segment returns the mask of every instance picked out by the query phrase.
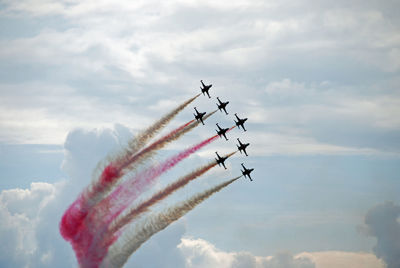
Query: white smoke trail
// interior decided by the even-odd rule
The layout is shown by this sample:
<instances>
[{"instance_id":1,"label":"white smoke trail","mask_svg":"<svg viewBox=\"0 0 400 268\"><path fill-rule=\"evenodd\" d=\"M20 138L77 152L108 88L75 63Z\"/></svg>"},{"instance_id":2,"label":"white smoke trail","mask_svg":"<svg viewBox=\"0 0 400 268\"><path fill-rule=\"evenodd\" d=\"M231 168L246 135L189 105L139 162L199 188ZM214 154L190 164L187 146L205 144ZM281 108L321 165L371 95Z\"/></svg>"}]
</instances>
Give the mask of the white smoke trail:
<instances>
[{"instance_id":1,"label":"white smoke trail","mask_svg":"<svg viewBox=\"0 0 400 268\"><path fill-rule=\"evenodd\" d=\"M191 198L169 209L165 212L162 212L158 214L149 216L147 220L134 228L133 232L122 237L111 247L107 256L100 267L105 268L119 268L124 265L132 253L133 253L146 241L155 234L163 230L169 225L183 216L209 197L235 181L241 177L242 176L226 181L199 194L195 195Z\"/></svg>"}]
</instances>

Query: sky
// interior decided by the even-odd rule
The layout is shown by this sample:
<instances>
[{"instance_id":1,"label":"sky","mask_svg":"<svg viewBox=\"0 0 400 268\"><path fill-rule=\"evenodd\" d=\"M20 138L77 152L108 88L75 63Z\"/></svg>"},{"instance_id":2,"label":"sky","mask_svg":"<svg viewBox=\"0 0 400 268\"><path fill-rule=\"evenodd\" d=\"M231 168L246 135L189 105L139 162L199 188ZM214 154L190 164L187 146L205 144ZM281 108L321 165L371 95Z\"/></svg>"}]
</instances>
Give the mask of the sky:
<instances>
[{"instance_id":1,"label":"sky","mask_svg":"<svg viewBox=\"0 0 400 268\"><path fill-rule=\"evenodd\" d=\"M160 211L173 201L181 200L220 181L240 175L240 162L255 168L252 182L242 178L208 200L144 244L130 259L126 267L183 267L187 268L224 267L324 268L341 267L393 268L400 266L400 131L400 35L399 2L394 0L282 1L235 0L225 1L193 0L150 1L0 0L0 240L9 242L0 244L0 267L73 267L77 265L71 246L60 237L58 226L62 213L92 179L92 174L98 162L127 143L136 134L175 106L199 93L200 79L213 85L210 91L211 99L201 96L173 120L167 131L193 118L193 107L209 112L216 109L216 97L230 101L227 107L229 115L218 112L198 128L164 149L153 161L157 161L215 134L215 124L233 126L234 113L247 118L247 133L236 129L228 133L229 141L219 140L198 152L161 178L161 185L191 170L193 166L214 159L214 151L228 153L234 150L236 138L249 143L248 158L238 153L227 161L227 171L218 167L159 206Z\"/></svg>"}]
</instances>

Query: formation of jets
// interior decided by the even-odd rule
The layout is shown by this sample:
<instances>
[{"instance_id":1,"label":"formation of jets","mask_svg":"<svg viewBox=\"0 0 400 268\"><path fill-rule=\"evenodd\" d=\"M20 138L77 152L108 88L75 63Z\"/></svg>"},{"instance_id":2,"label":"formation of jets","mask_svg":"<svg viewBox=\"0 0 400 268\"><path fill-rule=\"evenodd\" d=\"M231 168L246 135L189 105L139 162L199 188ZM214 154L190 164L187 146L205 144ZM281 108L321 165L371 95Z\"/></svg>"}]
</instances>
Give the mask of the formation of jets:
<instances>
[{"instance_id":1,"label":"formation of jets","mask_svg":"<svg viewBox=\"0 0 400 268\"><path fill-rule=\"evenodd\" d=\"M234 120L235 125L240 129L243 129L243 131L247 131L244 125L248 118L241 118L235 113L236 120ZM200 80L201 84L200 88L202 93L205 96L207 93L208 98L211 98L209 91L213 84L207 85L204 84L203 80ZM235 146L237 146L239 152L244 154L248 156L246 149L251 143L243 143L237 138L239 144ZM226 137L226 133L230 128L226 128L220 127L218 123L216 125L218 129L216 131L219 137L224 137L227 142L228 138ZM217 97L218 102L217 105L218 109L222 112L223 110L227 116L228 114L226 107L230 101L223 102ZM243 176L248 178L251 181L253 181L250 174L255 168L246 168L243 163L241 165L244 170L241 170ZM199 112L195 106L194 109L195 111L194 116L198 123L200 121L204 125L203 117L205 116L206 112ZM225 161L229 156L221 156L216 152L217 158L215 158L217 164L224 167L224 169L227 169L225 165Z\"/></svg>"}]
</instances>

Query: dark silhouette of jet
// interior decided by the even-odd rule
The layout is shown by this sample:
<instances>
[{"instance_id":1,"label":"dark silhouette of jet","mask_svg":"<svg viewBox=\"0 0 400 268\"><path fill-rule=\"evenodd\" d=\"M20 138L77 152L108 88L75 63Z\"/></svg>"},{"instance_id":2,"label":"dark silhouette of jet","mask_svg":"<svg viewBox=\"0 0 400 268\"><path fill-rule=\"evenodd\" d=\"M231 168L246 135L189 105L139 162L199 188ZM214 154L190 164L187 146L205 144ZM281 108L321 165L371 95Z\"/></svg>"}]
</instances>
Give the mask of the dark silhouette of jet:
<instances>
[{"instance_id":1,"label":"dark silhouette of jet","mask_svg":"<svg viewBox=\"0 0 400 268\"><path fill-rule=\"evenodd\" d=\"M219 110L222 112L223 109L226 114L227 116L228 114L225 107L227 106L228 103L229 105L229 101L225 102L222 102L219 98L218 96L217 99L219 103L220 104L217 104Z\"/></svg>"},{"instance_id":2,"label":"dark silhouette of jet","mask_svg":"<svg viewBox=\"0 0 400 268\"><path fill-rule=\"evenodd\" d=\"M238 137L237 139L239 143L239 145L237 145L238 149L240 152L241 154L243 150L243 152L244 152L247 157L248 155L246 151L247 146L251 145L249 144L251 143L245 143L243 144L239 139Z\"/></svg>"},{"instance_id":3,"label":"dark silhouette of jet","mask_svg":"<svg viewBox=\"0 0 400 268\"><path fill-rule=\"evenodd\" d=\"M201 113L197 111L196 107L194 107L196 114L194 114L196 120L199 121L199 119L204 126L203 118L206 113L207 112L203 112Z\"/></svg>"},{"instance_id":4,"label":"dark silhouette of jet","mask_svg":"<svg viewBox=\"0 0 400 268\"><path fill-rule=\"evenodd\" d=\"M204 96L206 92L206 94L207 94L209 98L211 98L208 92L209 90L212 86L212 84L208 85L205 85L201 79L200 81L202 85L202 87L200 87L200 88Z\"/></svg>"},{"instance_id":5,"label":"dark silhouette of jet","mask_svg":"<svg viewBox=\"0 0 400 268\"><path fill-rule=\"evenodd\" d=\"M251 180L249 181L253 181L250 175L250 174L254 169L255 168L247 169L243 164L242 162L241 164L244 170L241 170L244 177L249 176L247 177Z\"/></svg>"},{"instance_id":6,"label":"dark silhouette of jet","mask_svg":"<svg viewBox=\"0 0 400 268\"><path fill-rule=\"evenodd\" d=\"M222 134L222 137L223 135L225 139L228 140L226 136L226 132L230 129L228 128L221 128L218 124L217 122L217 124L218 130L216 130L218 135L219 135L220 138Z\"/></svg>"},{"instance_id":7,"label":"dark silhouette of jet","mask_svg":"<svg viewBox=\"0 0 400 268\"><path fill-rule=\"evenodd\" d=\"M223 157L219 156L217 152L215 152L217 156L216 161L219 166L222 164L225 169L227 169L224 163L225 161L228 157L228 156Z\"/></svg>"},{"instance_id":8,"label":"dark silhouette of jet","mask_svg":"<svg viewBox=\"0 0 400 268\"><path fill-rule=\"evenodd\" d=\"M236 112L235 115L238 121L234 121L236 125L240 130L240 126L242 126L243 130L246 131L245 127L244 126L245 120L246 122L248 118L245 118L241 119L237 116Z\"/></svg>"}]
</instances>

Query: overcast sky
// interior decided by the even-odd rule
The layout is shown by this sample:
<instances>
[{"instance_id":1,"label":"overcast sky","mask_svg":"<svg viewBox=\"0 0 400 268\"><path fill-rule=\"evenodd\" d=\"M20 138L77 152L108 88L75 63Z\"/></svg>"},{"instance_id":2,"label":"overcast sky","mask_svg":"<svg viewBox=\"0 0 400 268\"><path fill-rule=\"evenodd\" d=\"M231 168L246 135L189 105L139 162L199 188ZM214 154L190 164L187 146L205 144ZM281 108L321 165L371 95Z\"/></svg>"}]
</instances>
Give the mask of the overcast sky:
<instances>
[{"instance_id":1,"label":"overcast sky","mask_svg":"<svg viewBox=\"0 0 400 268\"><path fill-rule=\"evenodd\" d=\"M210 93L212 99L201 96L175 119L168 129L192 119L193 107L209 112L215 109L216 96L229 101L227 116L219 112L198 128L160 153L158 160L214 134L215 122L227 127L233 124L233 114L248 118L246 134L236 128L228 134L229 142L220 140L205 148L166 175L163 181L169 181L189 171L198 163L208 163L216 150L227 153L235 149L235 138L252 143L248 149L249 157L237 154L227 161L228 171L216 169L171 200L180 200L219 181L239 175L240 162L255 168L253 182L242 179L211 198L182 219L154 237L132 256L126 267L184 267L193 268L216 267L353 267L399 267L400 245L389 242L392 237L400 238L400 87L400 4L397 0L337 1L264 1L260 0L200 1L183 0L155 1L0 0L0 240L9 242L0 244L0 267L69 267L77 265L73 251L58 233L58 222L65 209L89 181L97 162L121 146L139 131L178 104L199 93L200 79L213 84Z\"/></svg>"}]
</instances>

